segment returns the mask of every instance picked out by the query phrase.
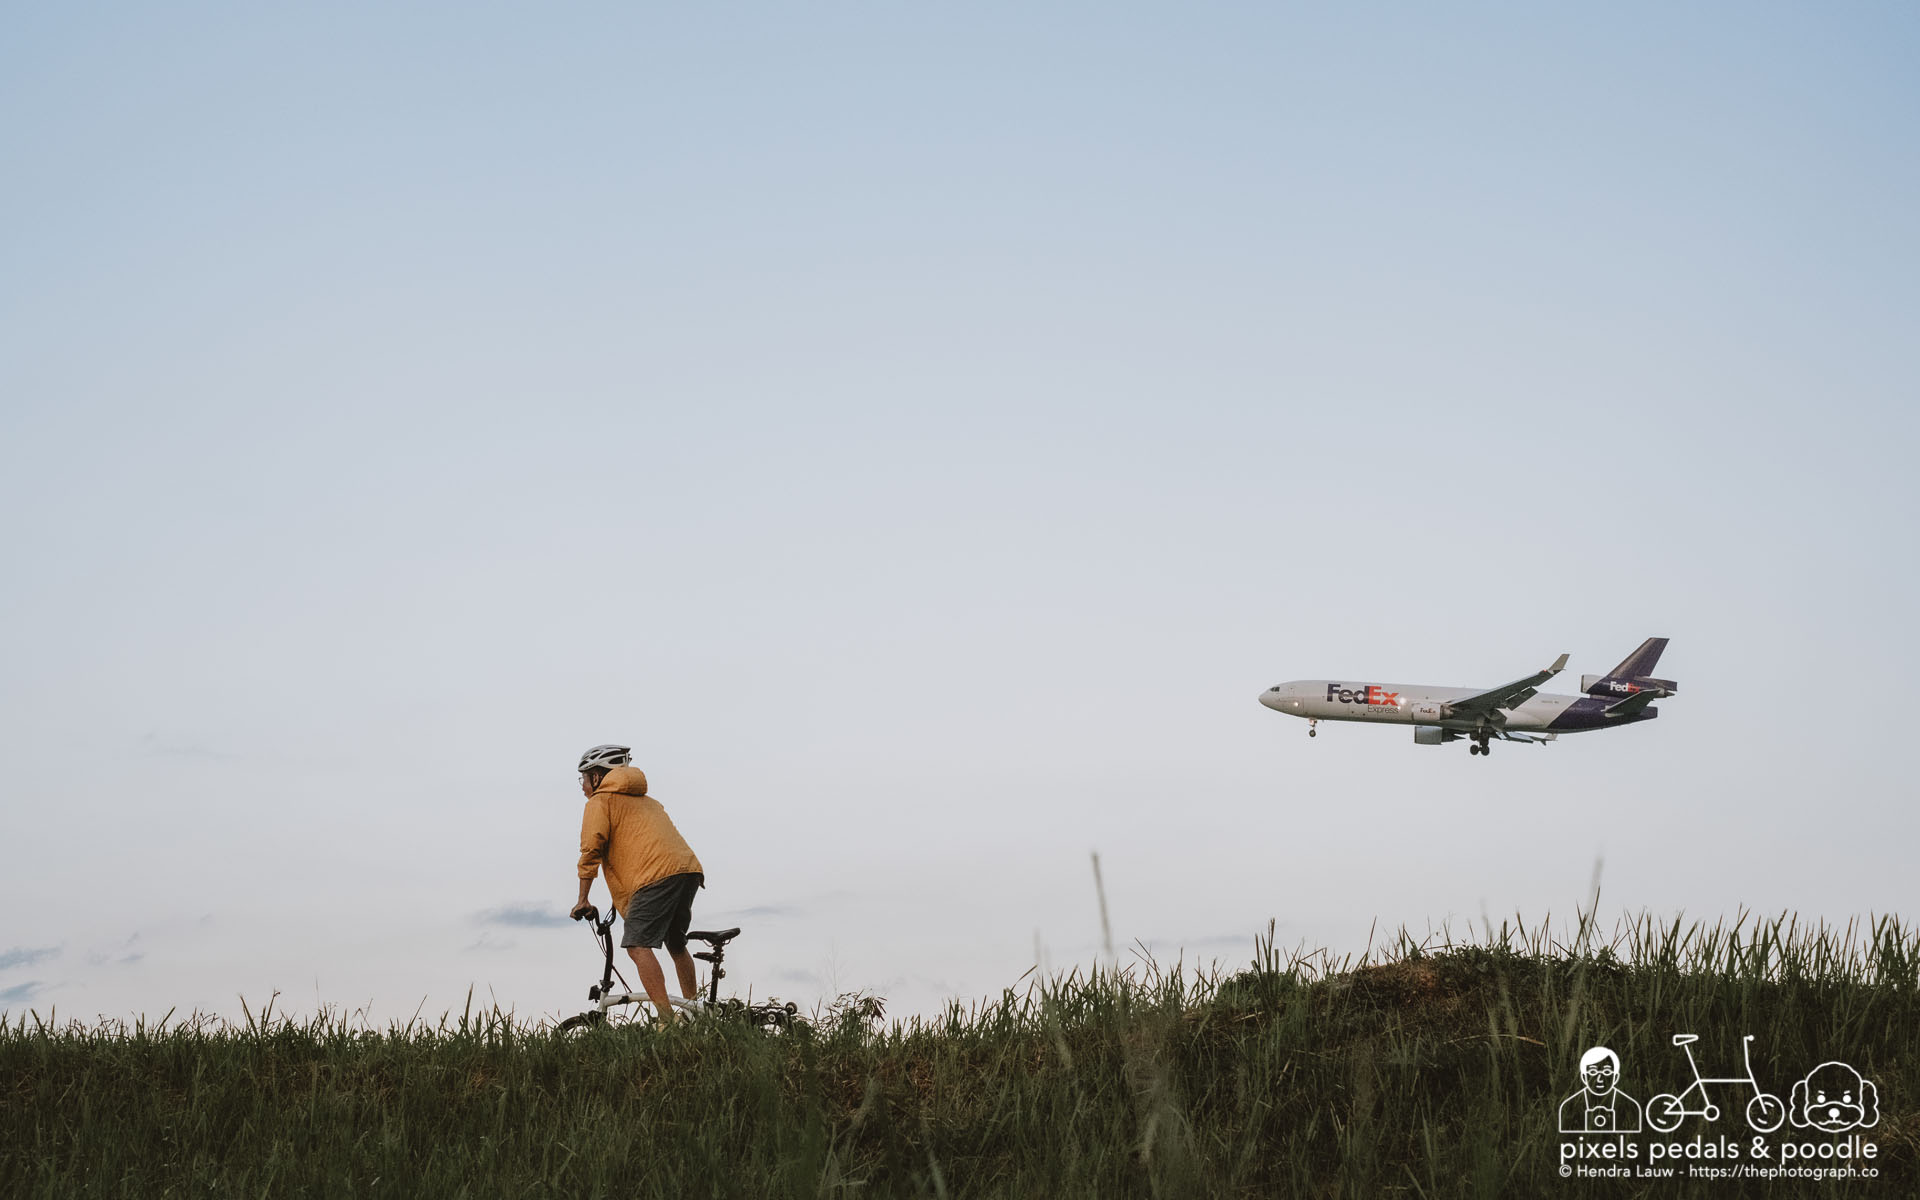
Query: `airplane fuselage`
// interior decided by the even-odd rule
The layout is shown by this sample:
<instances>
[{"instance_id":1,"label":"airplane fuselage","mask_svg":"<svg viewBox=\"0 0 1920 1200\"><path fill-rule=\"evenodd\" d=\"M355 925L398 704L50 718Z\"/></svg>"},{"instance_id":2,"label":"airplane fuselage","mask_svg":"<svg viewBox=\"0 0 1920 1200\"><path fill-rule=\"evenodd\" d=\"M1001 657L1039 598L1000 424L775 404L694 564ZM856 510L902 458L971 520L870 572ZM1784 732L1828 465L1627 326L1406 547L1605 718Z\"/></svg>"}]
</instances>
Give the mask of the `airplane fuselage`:
<instances>
[{"instance_id":1,"label":"airplane fuselage","mask_svg":"<svg viewBox=\"0 0 1920 1200\"><path fill-rule=\"evenodd\" d=\"M1450 703L1478 695L1482 689L1340 680L1302 680L1279 684L1261 695L1261 704L1276 711L1314 721L1339 721L1426 726L1462 733L1472 733L1486 722L1481 715L1457 716L1450 712ZM1603 714L1612 701L1591 696L1538 693L1504 712L1501 726L1505 731L1556 734L1612 727L1655 718L1659 710L1651 706L1630 714L1608 717Z\"/></svg>"}]
</instances>

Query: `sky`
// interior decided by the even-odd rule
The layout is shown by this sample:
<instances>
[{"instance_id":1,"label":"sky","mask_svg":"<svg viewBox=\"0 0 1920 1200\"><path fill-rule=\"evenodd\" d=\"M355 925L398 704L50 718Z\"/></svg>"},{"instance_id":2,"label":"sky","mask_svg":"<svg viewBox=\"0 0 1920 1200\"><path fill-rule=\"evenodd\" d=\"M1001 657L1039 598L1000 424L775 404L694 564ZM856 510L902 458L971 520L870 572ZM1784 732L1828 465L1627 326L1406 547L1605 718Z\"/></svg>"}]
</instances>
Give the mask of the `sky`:
<instances>
[{"instance_id":1,"label":"sky","mask_svg":"<svg viewBox=\"0 0 1920 1200\"><path fill-rule=\"evenodd\" d=\"M1920 14L1897 5L822 5L36 6L10 13L0 55L0 1009L82 1018L333 1008L387 1021L485 1002L534 1020L578 1011L599 966L588 933L571 922L583 748L623 741L708 869L695 924L742 924L728 983L808 1004L861 988L912 1014L1097 961L1103 938L1090 856L1098 853L1115 944L1237 970L1271 922L1281 946L1359 953L1372 937L1569 918L1601 869L1600 921L1793 912L1804 922L1912 912L1910 742L1920 349ZM1381 728L1304 726L1255 702L1274 682L1325 677L1490 687L1572 654L1567 680L1606 670L1648 635L1673 639L1660 673L1682 684L1655 722L1477 757Z\"/></svg>"}]
</instances>

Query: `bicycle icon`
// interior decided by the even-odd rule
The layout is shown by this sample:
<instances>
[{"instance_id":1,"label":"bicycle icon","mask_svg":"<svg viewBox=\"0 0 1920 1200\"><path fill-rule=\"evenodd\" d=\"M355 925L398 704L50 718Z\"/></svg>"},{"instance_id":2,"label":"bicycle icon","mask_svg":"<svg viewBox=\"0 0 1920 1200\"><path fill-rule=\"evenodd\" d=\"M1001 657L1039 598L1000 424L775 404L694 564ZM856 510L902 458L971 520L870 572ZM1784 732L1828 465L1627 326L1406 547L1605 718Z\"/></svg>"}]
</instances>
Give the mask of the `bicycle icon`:
<instances>
[{"instance_id":1,"label":"bicycle icon","mask_svg":"<svg viewBox=\"0 0 1920 1200\"><path fill-rule=\"evenodd\" d=\"M1757 1132L1772 1133L1786 1121L1786 1106L1778 1097L1762 1091L1753 1073L1750 1050L1754 1035L1744 1035L1743 1046L1746 1073L1743 1077L1707 1078L1701 1076L1691 1048L1700 1038L1696 1033L1673 1034L1672 1043L1685 1051L1695 1081L1680 1094L1658 1094L1648 1101L1645 1110L1647 1124L1659 1132L1673 1132L1687 1116L1699 1116L1710 1122L1717 1120L1721 1110L1712 1102L1707 1090L1708 1084L1744 1084L1754 1092L1745 1109L1746 1122ZM1695 1098L1698 1107L1690 1106L1689 1098Z\"/></svg>"}]
</instances>

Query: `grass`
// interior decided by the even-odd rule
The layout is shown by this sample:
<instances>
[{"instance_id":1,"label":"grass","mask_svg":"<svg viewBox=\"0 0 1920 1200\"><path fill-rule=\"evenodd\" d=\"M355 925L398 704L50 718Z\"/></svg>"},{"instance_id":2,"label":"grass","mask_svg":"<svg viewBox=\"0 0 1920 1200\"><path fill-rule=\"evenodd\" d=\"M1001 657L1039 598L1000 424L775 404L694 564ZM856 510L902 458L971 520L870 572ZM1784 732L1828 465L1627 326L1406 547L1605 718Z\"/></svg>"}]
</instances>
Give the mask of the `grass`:
<instances>
[{"instance_id":1,"label":"grass","mask_svg":"<svg viewBox=\"0 0 1920 1200\"><path fill-rule=\"evenodd\" d=\"M27 1013L0 1022L0 1196L1124 1197L1129 1196L1908 1196L1920 1191L1920 938L1892 918L1840 929L1745 917L1712 926L1632 920L1604 939L1584 920L1565 938L1546 927L1485 929L1471 940L1409 938L1359 961L1281 954L1268 940L1245 971L1199 973L1142 959L1128 968L1029 982L990 1001L881 1027L849 1005L783 1037L740 1027L615 1028L568 1039L496 1012L369 1030L330 1012L303 1022L254 1013L243 1023L53 1025ZM1625 1060L1624 1088L1641 1099L1687 1082L1674 1032L1697 1032L1703 1072L1737 1073L1741 1034L1753 1033L1755 1073L1778 1096L1817 1062L1844 1059L1879 1084L1878 1179L1756 1182L1560 1178L1557 1112L1585 1047L1604 1042ZM1675 1138L1733 1133L1750 1142L1732 1088L1719 1099L1736 1114L1711 1127L1691 1118Z\"/></svg>"}]
</instances>

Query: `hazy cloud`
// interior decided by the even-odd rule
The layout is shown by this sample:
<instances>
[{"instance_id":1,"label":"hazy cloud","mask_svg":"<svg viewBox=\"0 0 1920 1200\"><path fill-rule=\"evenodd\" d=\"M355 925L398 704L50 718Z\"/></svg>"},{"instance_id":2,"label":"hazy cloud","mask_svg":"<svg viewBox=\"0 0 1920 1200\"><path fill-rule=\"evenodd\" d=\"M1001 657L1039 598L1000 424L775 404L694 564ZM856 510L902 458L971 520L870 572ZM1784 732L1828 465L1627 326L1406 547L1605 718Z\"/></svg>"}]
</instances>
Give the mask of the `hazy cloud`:
<instances>
[{"instance_id":1,"label":"hazy cloud","mask_svg":"<svg viewBox=\"0 0 1920 1200\"><path fill-rule=\"evenodd\" d=\"M725 910L714 916L728 920L739 918L751 920L763 918L770 919L803 916L804 910L798 906L780 905L763 905L733 910Z\"/></svg>"},{"instance_id":2,"label":"hazy cloud","mask_svg":"<svg viewBox=\"0 0 1920 1200\"><path fill-rule=\"evenodd\" d=\"M132 950L131 947L141 940L142 935L138 930L126 938L116 949L92 951L87 954L87 963L94 966L104 966L108 965L123 966L132 965L144 959L144 952Z\"/></svg>"},{"instance_id":3,"label":"hazy cloud","mask_svg":"<svg viewBox=\"0 0 1920 1200\"><path fill-rule=\"evenodd\" d=\"M227 762L240 761L245 757L241 754L217 750L198 742L163 739L158 735L150 732L143 739L142 746L144 754L154 757L168 757Z\"/></svg>"},{"instance_id":4,"label":"hazy cloud","mask_svg":"<svg viewBox=\"0 0 1920 1200\"><path fill-rule=\"evenodd\" d=\"M0 990L0 1006L24 1002L45 989L41 981L30 981Z\"/></svg>"},{"instance_id":5,"label":"hazy cloud","mask_svg":"<svg viewBox=\"0 0 1920 1200\"><path fill-rule=\"evenodd\" d=\"M0 952L0 969L34 965L51 959L60 952L60 946L35 948L27 947L18 947Z\"/></svg>"},{"instance_id":6,"label":"hazy cloud","mask_svg":"<svg viewBox=\"0 0 1920 1200\"><path fill-rule=\"evenodd\" d=\"M1251 955L1255 946L1255 935L1249 931L1239 933L1144 939L1144 943L1157 952L1164 947L1184 949L1231 947L1242 947Z\"/></svg>"},{"instance_id":7,"label":"hazy cloud","mask_svg":"<svg viewBox=\"0 0 1920 1200\"><path fill-rule=\"evenodd\" d=\"M479 924L526 928L547 928L568 926L573 923L567 915L542 904L530 902L508 904L476 914L475 919Z\"/></svg>"}]
</instances>

